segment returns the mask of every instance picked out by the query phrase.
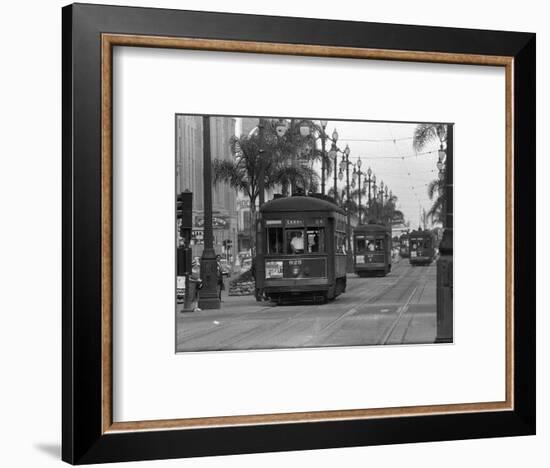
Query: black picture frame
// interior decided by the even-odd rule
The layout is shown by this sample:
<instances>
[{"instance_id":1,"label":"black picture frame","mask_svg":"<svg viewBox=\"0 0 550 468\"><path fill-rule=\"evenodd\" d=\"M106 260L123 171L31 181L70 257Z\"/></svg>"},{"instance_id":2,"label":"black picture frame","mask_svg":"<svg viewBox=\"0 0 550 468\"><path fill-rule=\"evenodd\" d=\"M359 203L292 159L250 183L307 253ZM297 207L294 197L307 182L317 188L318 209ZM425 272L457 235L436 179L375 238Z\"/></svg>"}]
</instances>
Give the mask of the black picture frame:
<instances>
[{"instance_id":1,"label":"black picture frame","mask_svg":"<svg viewBox=\"0 0 550 468\"><path fill-rule=\"evenodd\" d=\"M535 129L536 108L535 95L535 34L530 33L463 29L173 10L74 4L62 9L62 105L63 109L62 140L63 165L62 172L63 257L62 366L62 459L77 464L297 450L536 434L535 324ZM101 33L213 39L393 50L513 57L513 218L514 295L513 350L513 410L313 422L107 433L103 430L102 381L102 200L101 158L102 138Z\"/></svg>"}]
</instances>

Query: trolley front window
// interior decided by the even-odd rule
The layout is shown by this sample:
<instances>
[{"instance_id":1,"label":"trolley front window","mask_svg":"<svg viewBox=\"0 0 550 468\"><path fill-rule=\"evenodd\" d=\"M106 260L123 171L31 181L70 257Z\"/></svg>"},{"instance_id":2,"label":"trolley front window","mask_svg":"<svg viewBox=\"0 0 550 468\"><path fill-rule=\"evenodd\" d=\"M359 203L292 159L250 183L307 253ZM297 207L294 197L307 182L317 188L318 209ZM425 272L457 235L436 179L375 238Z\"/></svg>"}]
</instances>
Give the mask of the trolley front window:
<instances>
[{"instance_id":1,"label":"trolley front window","mask_svg":"<svg viewBox=\"0 0 550 468\"><path fill-rule=\"evenodd\" d=\"M306 233L306 237L307 253L314 253L325 252L325 232L323 227L308 227Z\"/></svg>"},{"instance_id":2,"label":"trolley front window","mask_svg":"<svg viewBox=\"0 0 550 468\"><path fill-rule=\"evenodd\" d=\"M267 241L266 243L267 247L267 253L272 254L276 253L281 254L283 253L283 227L266 227Z\"/></svg>"},{"instance_id":3,"label":"trolley front window","mask_svg":"<svg viewBox=\"0 0 550 468\"><path fill-rule=\"evenodd\" d=\"M383 251L384 249L384 237L368 236L362 236L356 238L356 253L374 252Z\"/></svg>"},{"instance_id":4,"label":"trolley front window","mask_svg":"<svg viewBox=\"0 0 550 468\"><path fill-rule=\"evenodd\" d=\"M411 244L411 249L415 250L425 248L423 249L428 249L432 247L432 243L430 238L415 238L417 239L412 239L410 240Z\"/></svg>"},{"instance_id":5,"label":"trolley front window","mask_svg":"<svg viewBox=\"0 0 550 468\"><path fill-rule=\"evenodd\" d=\"M285 233L286 237L287 252L295 254L304 254L304 229L298 229L294 228L292 229L286 229Z\"/></svg>"}]
</instances>

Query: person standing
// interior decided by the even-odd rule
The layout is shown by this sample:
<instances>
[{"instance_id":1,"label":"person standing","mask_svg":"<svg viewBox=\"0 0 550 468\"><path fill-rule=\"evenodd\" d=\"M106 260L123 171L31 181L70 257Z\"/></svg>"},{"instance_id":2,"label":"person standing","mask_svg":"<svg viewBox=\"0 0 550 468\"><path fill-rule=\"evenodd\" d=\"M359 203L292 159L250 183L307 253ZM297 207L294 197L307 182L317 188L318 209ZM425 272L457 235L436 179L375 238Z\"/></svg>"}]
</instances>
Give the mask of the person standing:
<instances>
[{"instance_id":1,"label":"person standing","mask_svg":"<svg viewBox=\"0 0 550 468\"><path fill-rule=\"evenodd\" d=\"M218 254L216 258L217 262L217 276L218 294L220 302L222 302L222 297L221 299L222 292L225 288L223 277L223 272L221 264L221 256L219 255Z\"/></svg>"}]
</instances>

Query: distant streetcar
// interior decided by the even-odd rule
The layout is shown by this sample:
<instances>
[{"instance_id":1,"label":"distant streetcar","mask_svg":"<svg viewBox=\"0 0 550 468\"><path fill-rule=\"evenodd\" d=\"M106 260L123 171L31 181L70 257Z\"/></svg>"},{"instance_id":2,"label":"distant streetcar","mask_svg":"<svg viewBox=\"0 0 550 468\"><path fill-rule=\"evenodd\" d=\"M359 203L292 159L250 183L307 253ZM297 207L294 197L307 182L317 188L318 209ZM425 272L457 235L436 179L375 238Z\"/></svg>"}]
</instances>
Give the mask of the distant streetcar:
<instances>
[{"instance_id":1,"label":"distant streetcar","mask_svg":"<svg viewBox=\"0 0 550 468\"><path fill-rule=\"evenodd\" d=\"M412 231L409 235L409 261L411 265L430 265L434 259L435 253L435 238L433 233L428 230L420 230L416 231Z\"/></svg>"},{"instance_id":2,"label":"distant streetcar","mask_svg":"<svg viewBox=\"0 0 550 468\"><path fill-rule=\"evenodd\" d=\"M256 297L259 301L262 296L279 303L304 299L322 302L335 298L346 290L346 249L345 218L343 210L328 200L313 196L293 196L270 200L260 210L260 216L256 226L257 249L256 262Z\"/></svg>"},{"instance_id":3,"label":"distant streetcar","mask_svg":"<svg viewBox=\"0 0 550 468\"><path fill-rule=\"evenodd\" d=\"M407 234L402 234L399 238L399 254L401 258L409 258L409 235Z\"/></svg>"},{"instance_id":4,"label":"distant streetcar","mask_svg":"<svg viewBox=\"0 0 550 468\"><path fill-rule=\"evenodd\" d=\"M391 253L392 249L391 227L379 224L362 224L355 227L353 235L354 249L354 270L358 276L362 277L372 275L386 275L391 271L392 259Z\"/></svg>"}]
</instances>

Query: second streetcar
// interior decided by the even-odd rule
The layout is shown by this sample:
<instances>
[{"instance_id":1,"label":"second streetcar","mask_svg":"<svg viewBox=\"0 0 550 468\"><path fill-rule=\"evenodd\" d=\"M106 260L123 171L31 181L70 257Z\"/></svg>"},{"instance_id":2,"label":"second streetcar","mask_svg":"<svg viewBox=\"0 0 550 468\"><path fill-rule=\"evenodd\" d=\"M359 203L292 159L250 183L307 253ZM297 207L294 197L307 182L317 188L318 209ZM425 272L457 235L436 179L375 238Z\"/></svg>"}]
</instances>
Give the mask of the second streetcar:
<instances>
[{"instance_id":1,"label":"second streetcar","mask_svg":"<svg viewBox=\"0 0 550 468\"><path fill-rule=\"evenodd\" d=\"M355 227L353 233L353 237L354 253L353 257L354 261L354 271L360 277L376 275L386 276L391 270L392 262L392 246L391 227L380 224L362 224Z\"/></svg>"}]
</instances>

